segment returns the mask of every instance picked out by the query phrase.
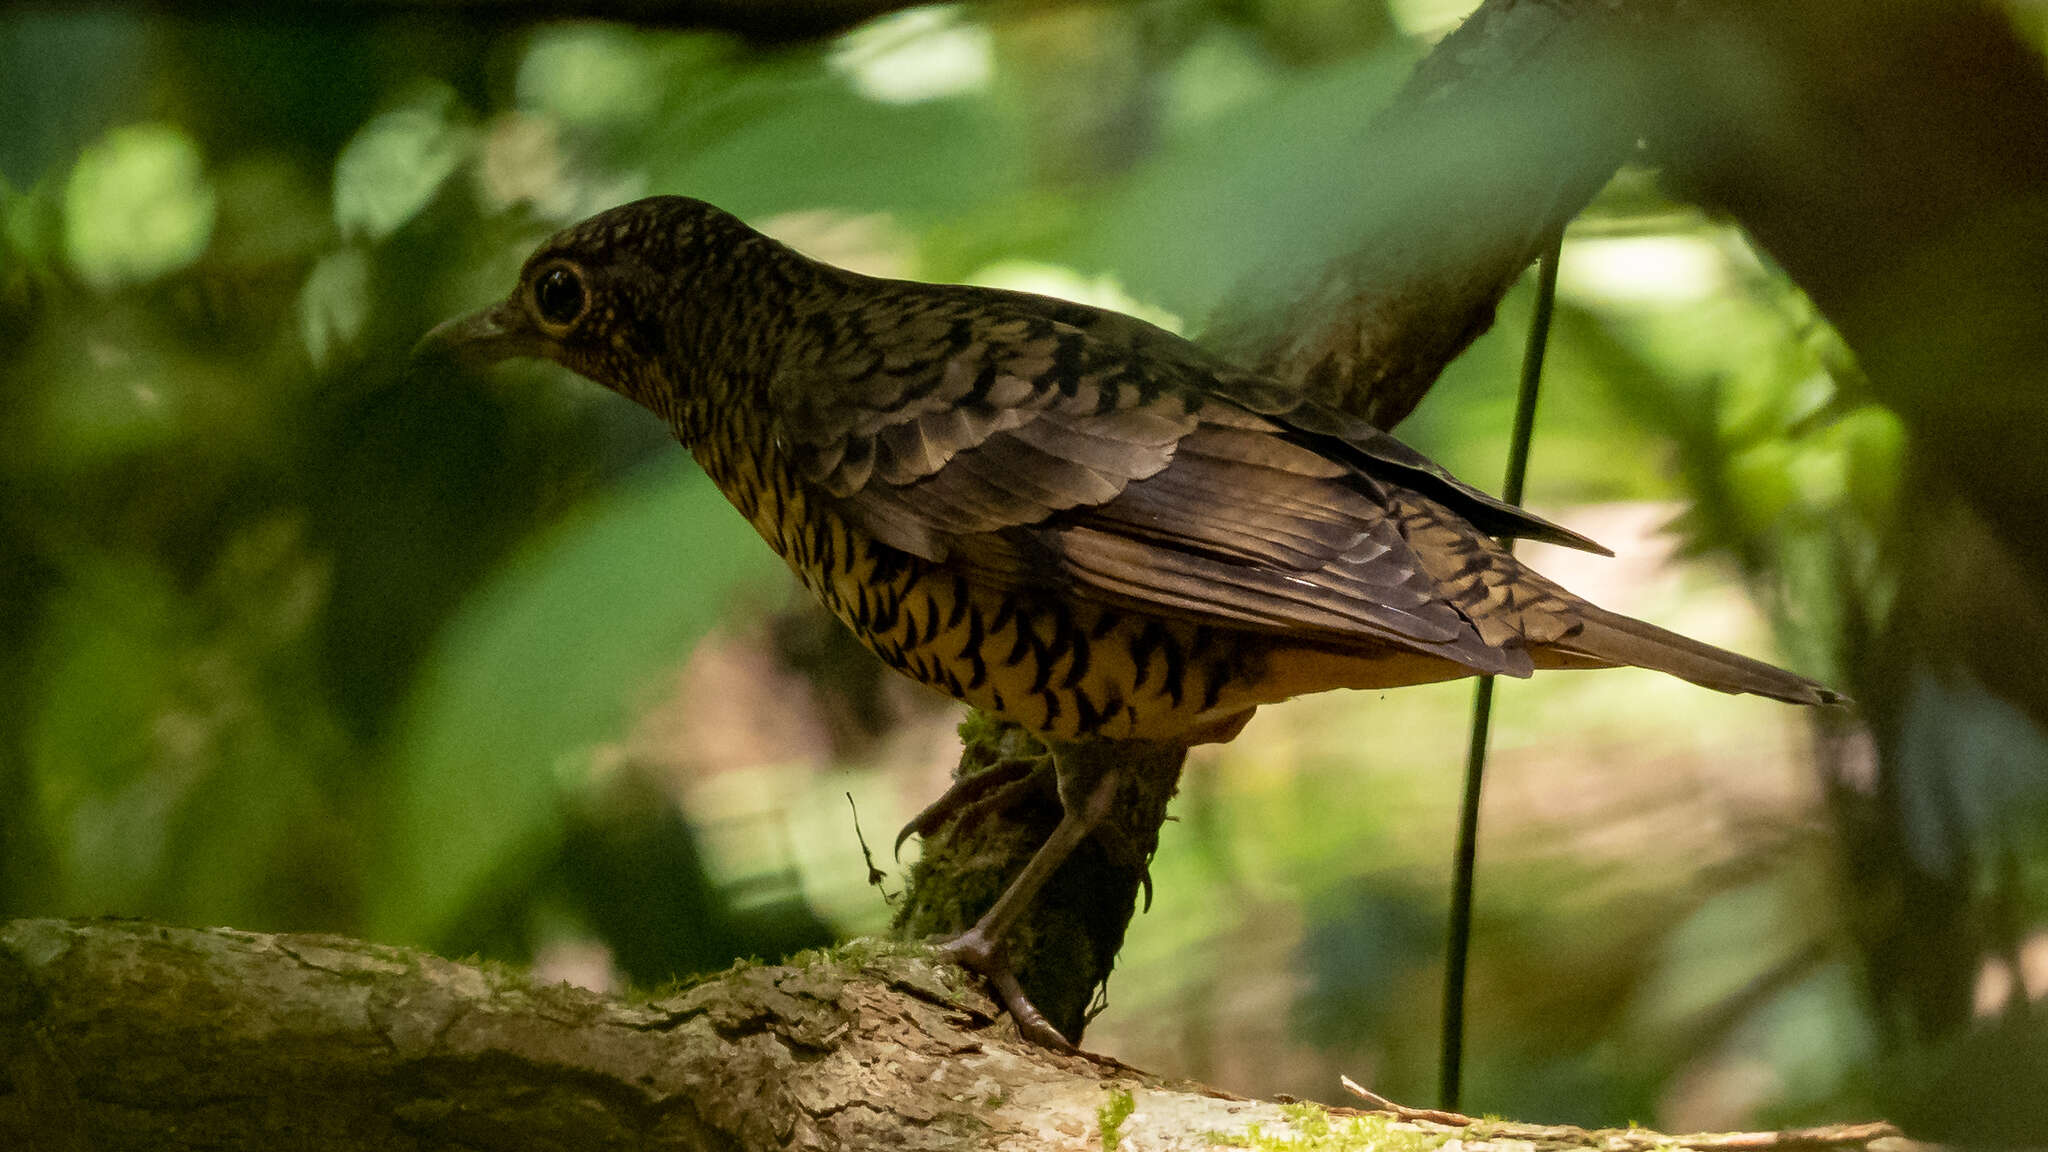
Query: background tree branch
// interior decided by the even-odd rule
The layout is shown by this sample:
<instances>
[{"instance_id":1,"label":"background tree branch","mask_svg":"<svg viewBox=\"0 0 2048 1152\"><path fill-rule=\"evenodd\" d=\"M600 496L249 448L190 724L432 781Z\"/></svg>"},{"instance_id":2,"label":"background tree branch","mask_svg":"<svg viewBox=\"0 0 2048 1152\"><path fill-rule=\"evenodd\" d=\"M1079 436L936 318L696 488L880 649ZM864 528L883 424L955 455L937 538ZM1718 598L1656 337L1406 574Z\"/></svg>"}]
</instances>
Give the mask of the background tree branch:
<instances>
[{"instance_id":1,"label":"background tree branch","mask_svg":"<svg viewBox=\"0 0 2048 1152\"><path fill-rule=\"evenodd\" d=\"M1335 206L1314 251L1284 254L1235 289L1212 317L1203 341L1230 358L1260 368L1390 430L1407 418L1450 361L1491 326L1496 306L1553 235L1586 205L1628 156L1641 130L1641 109L1610 98L1609 83L1627 45L1642 39L1669 6L1661 0L1624 5L1587 0L1492 0L1480 7L1423 60L1397 99L1353 140L1331 141L1332 162L1366 168L1368 190L1352 204Z\"/></svg>"}]
</instances>

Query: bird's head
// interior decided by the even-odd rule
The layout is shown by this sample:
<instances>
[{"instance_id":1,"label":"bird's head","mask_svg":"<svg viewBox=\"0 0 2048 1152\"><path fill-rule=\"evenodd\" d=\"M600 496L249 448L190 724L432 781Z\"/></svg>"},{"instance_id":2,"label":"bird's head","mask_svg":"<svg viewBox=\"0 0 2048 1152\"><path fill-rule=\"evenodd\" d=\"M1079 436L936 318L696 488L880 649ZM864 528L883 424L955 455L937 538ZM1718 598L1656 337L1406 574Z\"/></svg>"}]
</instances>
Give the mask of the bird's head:
<instances>
[{"instance_id":1,"label":"bird's head","mask_svg":"<svg viewBox=\"0 0 2048 1152\"><path fill-rule=\"evenodd\" d=\"M759 235L730 215L700 200L662 195L615 207L559 232L539 246L524 263L516 286L506 300L437 326L416 346L415 355L450 355L464 363L480 365L516 356L550 359L675 421L706 353L704 334L721 320L735 293L729 280L740 248Z\"/></svg>"}]
</instances>

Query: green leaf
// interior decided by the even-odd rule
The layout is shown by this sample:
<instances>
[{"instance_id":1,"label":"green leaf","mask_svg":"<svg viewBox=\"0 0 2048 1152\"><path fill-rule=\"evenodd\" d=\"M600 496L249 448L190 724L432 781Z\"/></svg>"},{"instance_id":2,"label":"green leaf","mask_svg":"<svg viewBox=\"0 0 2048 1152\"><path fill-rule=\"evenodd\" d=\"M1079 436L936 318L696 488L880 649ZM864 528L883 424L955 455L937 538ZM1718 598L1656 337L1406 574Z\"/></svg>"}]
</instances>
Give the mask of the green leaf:
<instances>
[{"instance_id":1,"label":"green leaf","mask_svg":"<svg viewBox=\"0 0 2048 1152\"><path fill-rule=\"evenodd\" d=\"M456 615L430 657L398 738L384 868L366 895L368 932L377 939L435 944L489 887L533 867L559 835L562 798L581 780L593 746L626 735L639 702L715 621L730 589L773 577L774 559L706 478L693 472L616 490L534 541Z\"/></svg>"},{"instance_id":2,"label":"green leaf","mask_svg":"<svg viewBox=\"0 0 2048 1152\"><path fill-rule=\"evenodd\" d=\"M198 147L184 131L168 124L139 124L116 129L84 152L73 171L65 190L65 244L72 265L84 280L105 291L126 283L145 282L188 265L205 249L214 224L215 194L206 179Z\"/></svg>"},{"instance_id":3,"label":"green leaf","mask_svg":"<svg viewBox=\"0 0 2048 1152\"><path fill-rule=\"evenodd\" d=\"M425 87L415 98L370 120L340 152L334 166L334 217L345 237L380 241L412 220L474 149L474 133L460 121L464 113L452 90L440 85Z\"/></svg>"},{"instance_id":4,"label":"green leaf","mask_svg":"<svg viewBox=\"0 0 2048 1152\"><path fill-rule=\"evenodd\" d=\"M649 36L617 25L571 24L538 29L519 65L515 88L518 105L573 125L602 126L617 123L637 123L654 116L666 92L675 85L670 58L695 50L711 57L704 62L715 66L717 40L699 36Z\"/></svg>"}]
</instances>

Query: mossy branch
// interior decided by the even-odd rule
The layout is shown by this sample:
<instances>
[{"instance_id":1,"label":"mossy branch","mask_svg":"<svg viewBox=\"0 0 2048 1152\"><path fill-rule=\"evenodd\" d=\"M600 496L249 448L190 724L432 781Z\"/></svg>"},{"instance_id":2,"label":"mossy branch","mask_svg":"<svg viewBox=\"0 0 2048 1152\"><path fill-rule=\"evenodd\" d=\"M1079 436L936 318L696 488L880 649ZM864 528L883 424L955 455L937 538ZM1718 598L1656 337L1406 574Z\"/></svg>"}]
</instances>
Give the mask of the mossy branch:
<instances>
[{"instance_id":1,"label":"mossy branch","mask_svg":"<svg viewBox=\"0 0 2048 1152\"><path fill-rule=\"evenodd\" d=\"M172 928L143 922L26 920L0 925L0 1147L46 1152L194 1149L329 1152L419 1148L633 1150L909 1149L920 1150L1287 1148L1428 1152L1457 1140L1467 1152L1646 1152L1667 1147L1758 1149L1771 1145L1490 1123L1456 1127L1307 1105L1255 1102L1021 1044L992 1023L993 1006L952 968L932 963L921 949L859 943L774 966L746 966L644 999L609 997L562 985L538 986L516 971L333 937ZM1787 1144L1896 1152L1907 1146L1888 1128L1805 1133Z\"/></svg>"}]
</instances>

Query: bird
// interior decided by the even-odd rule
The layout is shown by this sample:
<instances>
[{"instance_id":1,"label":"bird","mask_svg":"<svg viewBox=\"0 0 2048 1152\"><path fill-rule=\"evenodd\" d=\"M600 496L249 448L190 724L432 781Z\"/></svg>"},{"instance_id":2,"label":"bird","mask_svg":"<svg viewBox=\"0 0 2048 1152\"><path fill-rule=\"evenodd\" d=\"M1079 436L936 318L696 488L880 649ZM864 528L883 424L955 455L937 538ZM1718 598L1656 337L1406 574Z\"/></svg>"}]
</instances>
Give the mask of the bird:
<instances>
[{"instance_id":1,"label":"bird","mask_svg":"<svg viewBox=\"0 0 2048 1152\"><path fill-rule=\"evenodd\" d=\"M1508 545L1526 538L1611 556L1596 542L1473 488L1382 429L1137 317L1056 298L985 287L870 277L814 260L699 199L660 195L612 208L554 234L529 256L508 298L433 329L418 348L477 366L512 357L544 357L655 413L803 584L882 661L919 682L1020 725L1046 743L1064 815L1048 840L976 925L943 945L949 955L988 978L1028 1039L1069 1047L1024 996L1006 962L1002 938L1065 856L1100 824L1118 783L1114 758L1094 751L1118 740L1187 745L1231 738L1258 706L1331 689L1383 689L1466 677L1628 666L1655 669L1708 688L1813 706L1846 701L1818 682L1593 605L1526 567Z\"/></svg>"}]
</instances>

